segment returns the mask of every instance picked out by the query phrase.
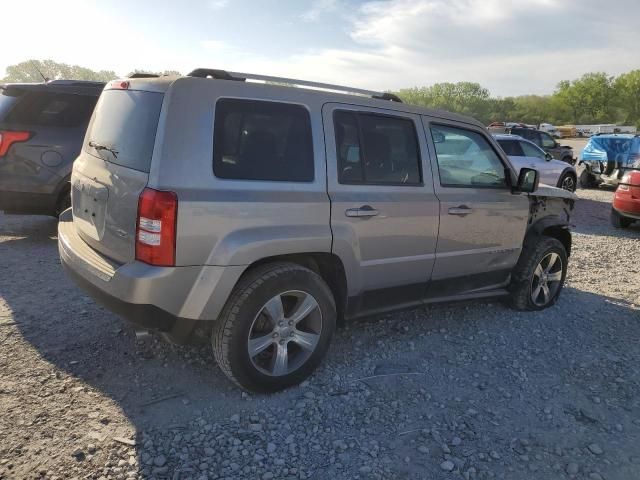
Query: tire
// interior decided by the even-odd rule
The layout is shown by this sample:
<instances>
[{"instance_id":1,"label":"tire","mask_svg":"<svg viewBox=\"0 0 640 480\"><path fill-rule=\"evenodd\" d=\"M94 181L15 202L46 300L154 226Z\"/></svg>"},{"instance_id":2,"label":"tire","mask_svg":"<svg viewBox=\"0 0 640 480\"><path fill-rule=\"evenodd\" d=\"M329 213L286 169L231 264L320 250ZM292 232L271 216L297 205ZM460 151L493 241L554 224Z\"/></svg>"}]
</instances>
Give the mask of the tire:
<instances>
[{"instance_id":1,"label":"tire","mask_svg":"<svg viewBox=\"0 0 640 480\"><path fill-rule=\"evenodd\" d=\"M213 328L211 338L214 355L218 364L227 377L243 389L256 393L274 392L298 384L310 375L319 364L326 353L336 325L336 305L330 289L320 276L307 268L291 263L274 263L255 268L244 275L234 289ZM294 319L294 313L309 310L299 321ZM254 339L255 355L250 355L250 339ZM281 354L283 348L287 355ZM283 357L287 360L279 362Z\"/></svg>"},{"instance_id":2,"label":"tire","mask_svg":"<svg viewBox=\"0 0 640 480\"><path fill-rule=\"evenodd\" d=\"M609 176L615 170L617 163L615 159L613 160L607 160L607 162L603 164L603 174Z\"/></svg>"},{"instance_id":3,"label":"tire","mask_svg":"<svg viewBox=\"0 0 640 480\"><path fill-rule=\"evenodd\" d=\"M596 180L594 176L589 172L586 169L581 172L579 179L579 183L581 187L587 189L591 188L595 188L596 184Z\"/></svg>"},{"instance_id":4,"label":"tire","mask_svg":"<svg viewBox=\"0 0 640 480\"><path fill-rule=\"evenodd\" d=\"M54 216L57 217L65 210L71 206L71 194L70 189L66 188L60 194L56 203L54 212Z\"/></svg>"},{"instance_id":5,"label":"tire","mask_svg":"<svg viewBox=\"0 0 640 480\"><path fill-rule=\"evenodd\" d=\"M570 165L574 165L574 162L572 157L570 156L566 156L562 158L562 161L565 162Z\"/></svg>"},{"instance_id":6,"label":"tire","mask_svg":"<svg viewBox=\"0 0 640 480\"><path fill-rule=\"evenodd\" d=\"M558 182L558 187L572 192L576 192L575 191L577 187L577 183L576 176L570 172L563 174Z\"/></svg>"},{"instance_id":7,"label":"tire","mask_svg":"<svg viewBox=\"0 0 640 480\"><path fill-rule=\"evenodd\" d=\"M623 216L612 207L610 217L611 223L614 227L619 229L624 228L628 228L634 220Z\"/></svg>"},{"instance_id":8,"label":"tire","mask_svg":"<svg viewBox=\"0 0 640 480\"><path fill-rule=\"evenodd\" d=\"M511 284L509 288L511 295L511 305L514 309L524 311L532 311L545 309L555 304L562 290L566 276L568 260L566 251L562 243L555 238L544 236L536 236L527 240L513 273ZM547 275L549 280L542 282L541 273ZM546 285L548 296L541 284ZM537 270L540 266L542 271Z\"/></svg>"}]
</instances>

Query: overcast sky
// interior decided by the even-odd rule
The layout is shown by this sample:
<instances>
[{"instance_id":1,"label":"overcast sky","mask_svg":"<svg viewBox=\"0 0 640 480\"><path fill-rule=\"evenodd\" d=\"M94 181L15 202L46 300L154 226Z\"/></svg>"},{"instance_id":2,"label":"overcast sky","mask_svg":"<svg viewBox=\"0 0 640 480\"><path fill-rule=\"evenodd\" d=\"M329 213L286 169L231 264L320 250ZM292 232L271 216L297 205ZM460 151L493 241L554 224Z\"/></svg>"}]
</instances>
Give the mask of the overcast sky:
<instances>
[{"instance_id":1,"label":"overcast sky","mask_svg":"<svg viewBox=\"0 0 640 480\"><path fill-rule=\"evenodd\" d=\"M386 0L382 1L332 0L56 0L22 0L1 3L3 49L0 54L0 76L6 66L31 58L54 60L99 69L113 70L122 75L136 68L158 70L175 69L185 73L199 66L323 81L379 90L428 85L444 81L477 81L498 96L531 93L551 93L559 80L575 78L588 71L605 71L613 75L640 67L640 0Z\"/></svg>"}]
</instances>

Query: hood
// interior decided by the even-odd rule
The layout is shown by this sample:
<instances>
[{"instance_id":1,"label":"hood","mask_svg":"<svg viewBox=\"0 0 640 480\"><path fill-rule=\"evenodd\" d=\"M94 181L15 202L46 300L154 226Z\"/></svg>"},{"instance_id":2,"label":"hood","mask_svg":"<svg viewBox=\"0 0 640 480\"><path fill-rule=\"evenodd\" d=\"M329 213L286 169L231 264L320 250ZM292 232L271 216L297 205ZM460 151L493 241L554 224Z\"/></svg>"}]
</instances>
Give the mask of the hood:
<instances>
[{"instance_id":1,"label":"hood","mask_svg":"<svg viewBox=\"0 0 640 480\"><path fill-rule=\"evenodd\" d=\"M536 191L530 194L531 196L550 197L563 198L573 200L577 200L580 198L574 193L566 190L541 183Z\"/></svg>"}]
</instances>

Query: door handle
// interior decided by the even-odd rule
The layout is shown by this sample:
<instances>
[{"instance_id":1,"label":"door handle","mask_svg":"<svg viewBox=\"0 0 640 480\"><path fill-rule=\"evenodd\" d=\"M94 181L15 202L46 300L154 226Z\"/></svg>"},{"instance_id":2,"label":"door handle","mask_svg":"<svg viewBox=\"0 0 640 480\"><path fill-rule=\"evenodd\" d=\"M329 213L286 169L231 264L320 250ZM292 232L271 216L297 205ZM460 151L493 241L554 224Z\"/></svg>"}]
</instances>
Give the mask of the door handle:
<instances>
[{"instance_id":1,"label":"door handle","mask_svg":"<svg viewBox=\"0 0 640 480\"><path fill-rule=\"evenodd\" d=\"M380 212L368 205L365 205L358 208L350 208L345 211L345 215L348 217L364 217L362 218L377 216Z\"/></svg>"},{"instance_id":2,"label":"door handle","mask_svg":"<svg viewBox=\"0 0 640 480\"><path fill-rule=\"evenodd\" d=\"M464 205L462 205L458 207L453 207L448 210L449 215L453 215L464 216L469 214L473 212L473 209Z\"/></svg>"}]
</instances>

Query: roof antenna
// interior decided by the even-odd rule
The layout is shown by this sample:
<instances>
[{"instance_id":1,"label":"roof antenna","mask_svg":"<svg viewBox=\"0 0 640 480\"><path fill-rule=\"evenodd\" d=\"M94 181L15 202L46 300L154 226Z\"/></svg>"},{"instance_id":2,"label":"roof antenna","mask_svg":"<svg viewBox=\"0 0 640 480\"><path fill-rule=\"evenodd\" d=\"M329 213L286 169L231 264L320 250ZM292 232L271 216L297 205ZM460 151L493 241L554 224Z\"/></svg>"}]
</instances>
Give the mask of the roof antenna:
<instances>
[{"instance_id":1,"label":"roof antenna","mask_svg":"<svg viewBox=\"0 0 640 480\"><path fill-rule=\"evenodd\" d=\"M42 78L45 83L49 81L49 79L43 75L43 74L38 67L36 63L32 60L31 63L32 65L36 70Z\"/></svg>"}]
</instances>

